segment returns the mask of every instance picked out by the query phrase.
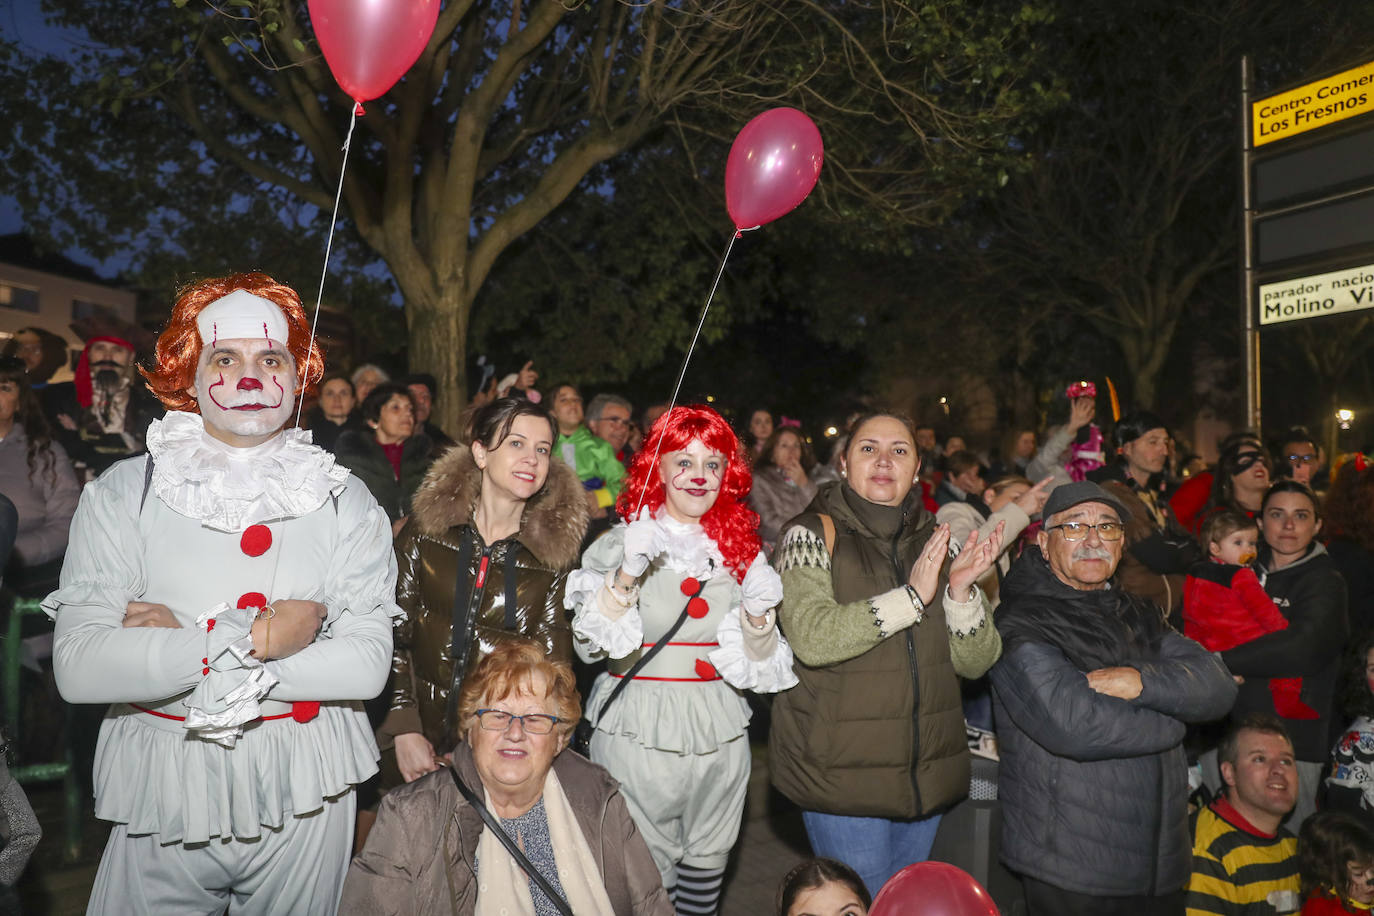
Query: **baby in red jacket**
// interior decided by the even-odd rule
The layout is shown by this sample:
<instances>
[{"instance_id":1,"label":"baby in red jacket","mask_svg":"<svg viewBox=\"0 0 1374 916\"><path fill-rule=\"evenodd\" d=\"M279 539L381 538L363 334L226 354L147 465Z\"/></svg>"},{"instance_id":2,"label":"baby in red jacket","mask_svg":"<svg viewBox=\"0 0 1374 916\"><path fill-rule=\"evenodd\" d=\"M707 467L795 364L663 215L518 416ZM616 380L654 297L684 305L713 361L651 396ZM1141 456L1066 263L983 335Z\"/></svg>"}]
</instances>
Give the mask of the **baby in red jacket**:
<instances>
[{"instance_id":1,"label":"baby in red jacket","mask_svg":"<svg viewBox=\"0 0 1374 916\"><path fill-rule=\"evenodd\" d=\"M1262 636L1288 627L1288 622L1267 594L1250 564L1256 558L1259 533L1256 522L1239 512L1224 510L1213 514L1203 527L1201 539L1207 546L1209 559L1192 565L1185 583L1183 615L1185 634L1210 651L1224 651ZM1274 678L1269 682L1277 715L1291 719L1318 719L1319 713L1300 700L1302 678Z\"/></svg>"}]
</instances>

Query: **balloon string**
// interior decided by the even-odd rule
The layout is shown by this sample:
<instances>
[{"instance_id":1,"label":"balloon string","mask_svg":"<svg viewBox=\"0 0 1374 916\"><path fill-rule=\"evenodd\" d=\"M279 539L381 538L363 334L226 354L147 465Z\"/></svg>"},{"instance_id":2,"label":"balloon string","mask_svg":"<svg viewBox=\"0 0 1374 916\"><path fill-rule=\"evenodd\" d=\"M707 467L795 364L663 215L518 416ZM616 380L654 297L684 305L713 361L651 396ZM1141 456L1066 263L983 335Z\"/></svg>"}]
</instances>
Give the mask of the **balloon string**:
<instances>
[{"instance_id":1,"label":"balloon string","mask_svg":"<svg viewBox=\"0 0 1374 916\"><path fill-rule=\"evenodd\" d=\"M668 411L670 414L676 404L691 357L693 353L734 244L741 235L738 231L732 234L723 255L691 341L685 355L669 404ZM631 519L637 517L647 492L649 477L646 476L645 481L641 488ZM661 435L657 440L651 465L656 467L662 443Z\"/></svg>"},{"instance_id":2,"label":"balloon string","mask_svg":"<svg viewBox=\"0 0 1374 916\"><path fill-rule=\"evenodd\" d=\"M342 147L343 154L337 188L330 222L325 255L311 327L305 366L307 373L317 333L317 327L332 248L332 241L335 230L353 131L362 106L358 103L353 110L345 140ZM305 391L309 383L308 378L302 381L301 392L295 426L299 427L305 399Z\"/></svg>"}]
</instances>

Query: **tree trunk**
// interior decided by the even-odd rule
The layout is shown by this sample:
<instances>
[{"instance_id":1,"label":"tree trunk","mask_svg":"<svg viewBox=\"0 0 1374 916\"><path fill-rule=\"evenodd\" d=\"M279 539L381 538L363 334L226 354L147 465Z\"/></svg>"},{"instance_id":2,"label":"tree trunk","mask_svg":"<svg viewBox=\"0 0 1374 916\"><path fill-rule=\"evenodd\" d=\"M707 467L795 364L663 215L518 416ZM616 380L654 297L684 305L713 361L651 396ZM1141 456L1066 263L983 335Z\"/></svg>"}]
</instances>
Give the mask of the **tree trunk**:
<instances>
[{"instance_id":1,"label":"tree trunk","mask_svg":"<svg viewBox=\"0 0 1374 916\"><path fill-rule=\"evenodd\" d=\"M466 387L466 342L472 299L455 283L441 289L438 301L432 303L413 301L407 302L406 312L409 328L409 363L411 371L428 372L434 375L438 385L431 421L453 437L458 438L463 431L461 421L468 402Z\"/></svg>"}]
</instances>

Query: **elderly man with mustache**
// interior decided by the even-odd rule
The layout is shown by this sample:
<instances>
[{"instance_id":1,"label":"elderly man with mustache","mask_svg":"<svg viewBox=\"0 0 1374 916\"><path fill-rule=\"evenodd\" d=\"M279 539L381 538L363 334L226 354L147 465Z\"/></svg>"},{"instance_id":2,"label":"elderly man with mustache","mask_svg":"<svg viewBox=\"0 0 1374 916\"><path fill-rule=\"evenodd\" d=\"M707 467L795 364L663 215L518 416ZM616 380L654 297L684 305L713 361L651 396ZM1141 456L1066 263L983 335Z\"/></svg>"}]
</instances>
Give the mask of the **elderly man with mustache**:
<instances>
[{"instance_id":1,"label":"elderly man with mustache","mask_svg":"<svg viewBox=\"0 0 1374 916\"><path fill-rule=\"evenodd\" d=\"M1184 914L1183 888L1191 872L1184 723L1217 720L1228 712L1237 694L1233 680L1220 660L1169 627L1158 605L1117 588L1114 577L1123 549L1125 506L1098 485L1087 481L1059 486L1044 507L1045 527L1003 580L997 622L1004 654L991 671L1001 762L999 794L1003 807L1002 861L1021 875L1031 916L1042 914Z\"/></svg>"}]
</instances>

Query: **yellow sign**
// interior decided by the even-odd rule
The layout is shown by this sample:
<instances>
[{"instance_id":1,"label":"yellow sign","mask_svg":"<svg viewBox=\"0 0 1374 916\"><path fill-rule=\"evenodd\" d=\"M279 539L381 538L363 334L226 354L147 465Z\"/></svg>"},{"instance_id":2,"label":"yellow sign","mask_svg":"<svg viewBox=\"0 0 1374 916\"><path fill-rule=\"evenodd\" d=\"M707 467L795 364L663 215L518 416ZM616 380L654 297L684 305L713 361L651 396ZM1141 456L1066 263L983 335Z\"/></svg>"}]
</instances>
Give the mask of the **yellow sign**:
<instances>
[{"instance_id":1,"label":"yellow sign","mask_svg":"<svg viewBox=\"0 0 1374 916\"><path fill-rule=\"evenodd\" d=\"M1374 61L1252 103L1253 144L1257 146L1289 137L1374 110Z\"/></svg>"}]
</instances>

